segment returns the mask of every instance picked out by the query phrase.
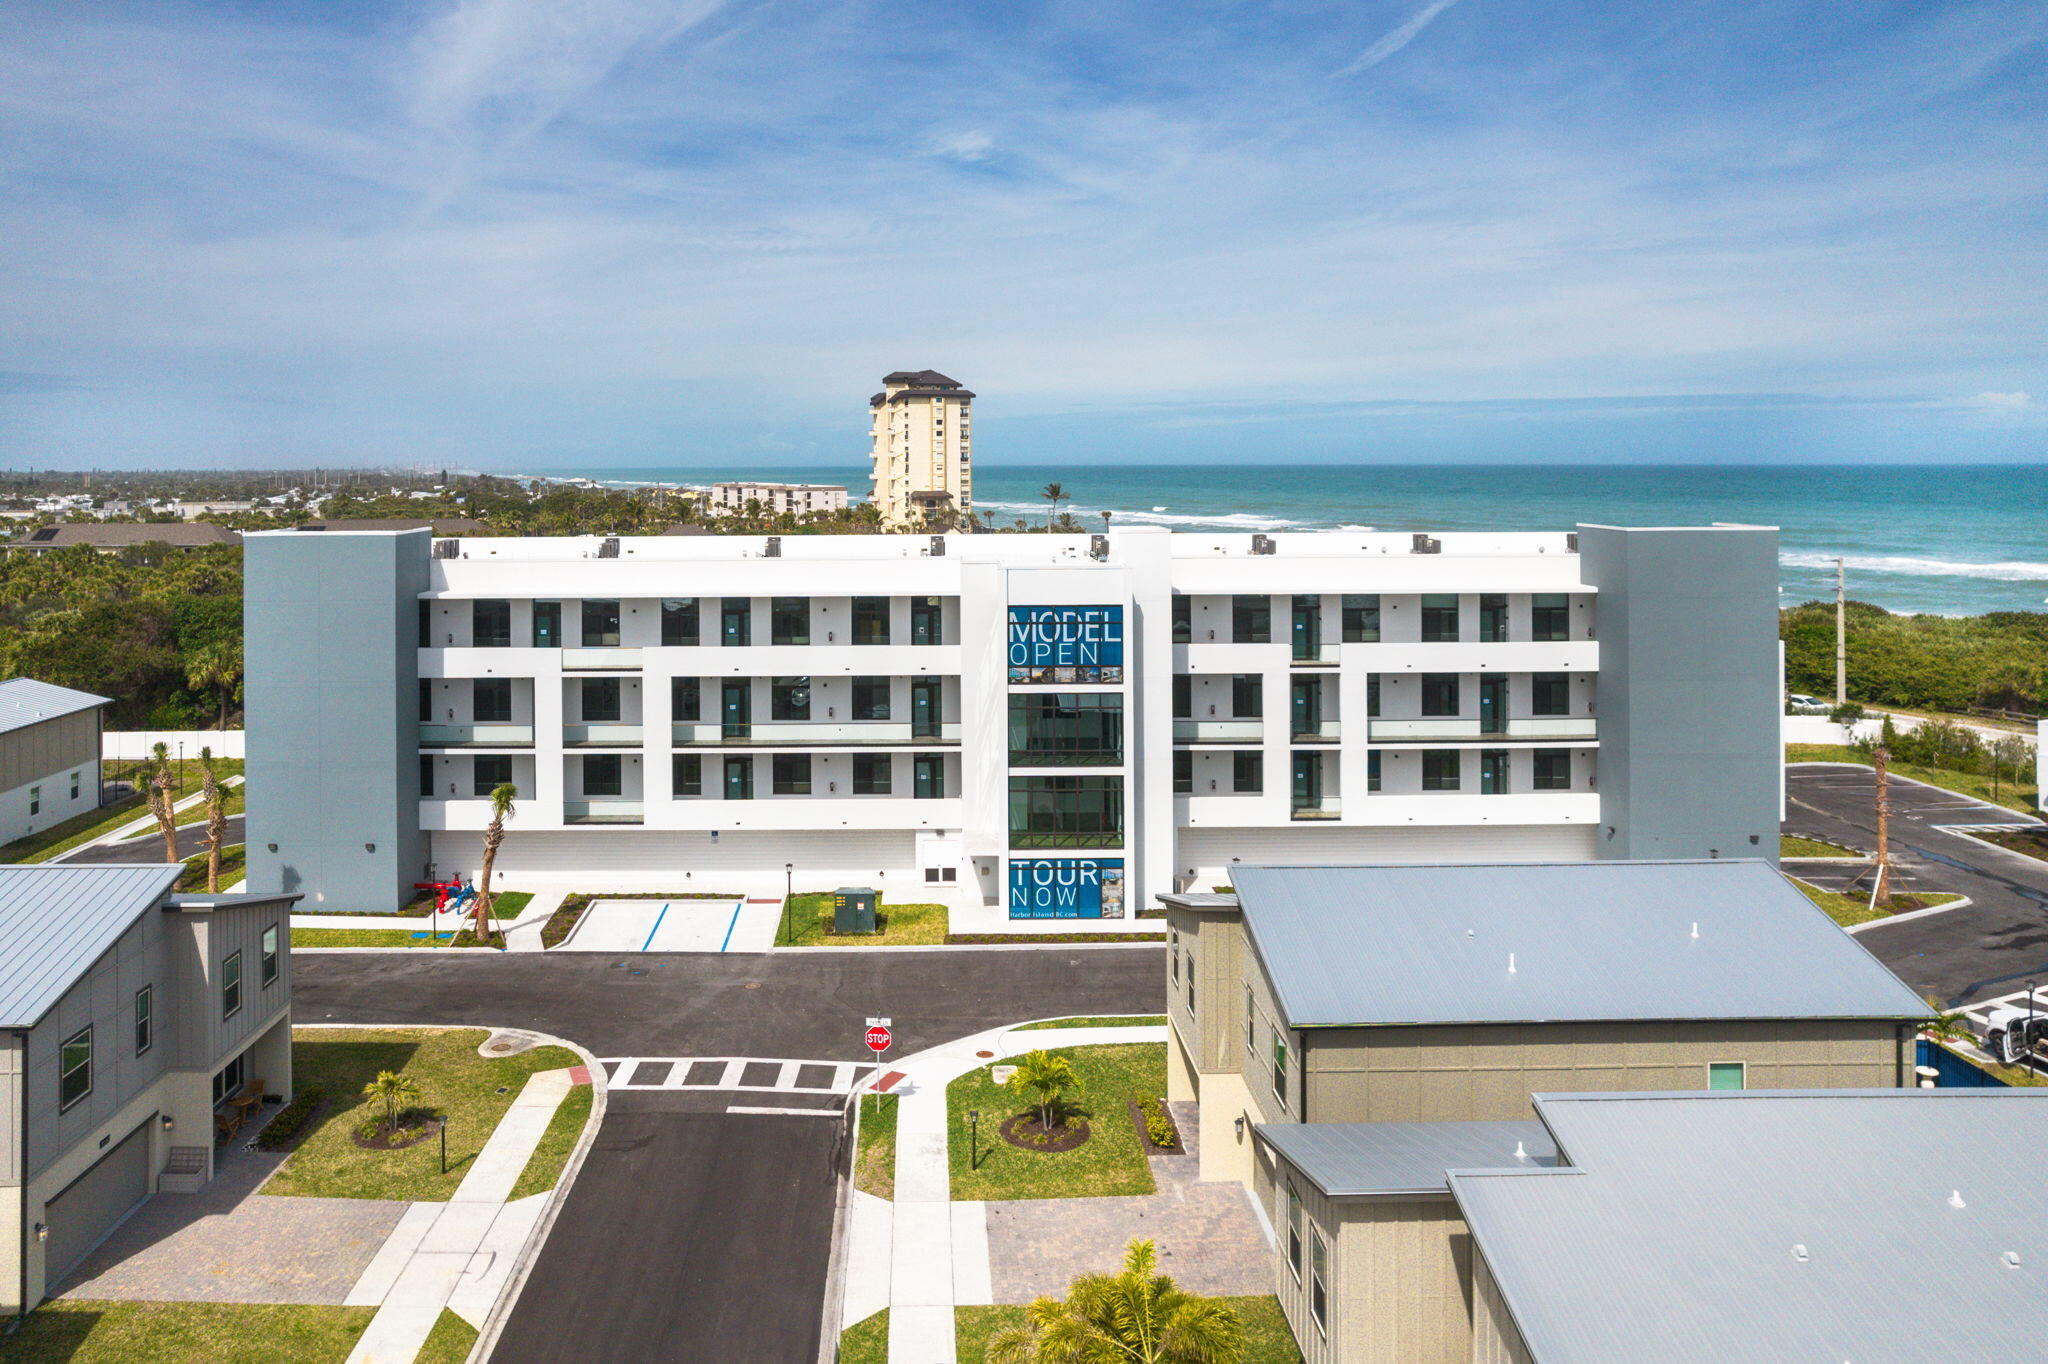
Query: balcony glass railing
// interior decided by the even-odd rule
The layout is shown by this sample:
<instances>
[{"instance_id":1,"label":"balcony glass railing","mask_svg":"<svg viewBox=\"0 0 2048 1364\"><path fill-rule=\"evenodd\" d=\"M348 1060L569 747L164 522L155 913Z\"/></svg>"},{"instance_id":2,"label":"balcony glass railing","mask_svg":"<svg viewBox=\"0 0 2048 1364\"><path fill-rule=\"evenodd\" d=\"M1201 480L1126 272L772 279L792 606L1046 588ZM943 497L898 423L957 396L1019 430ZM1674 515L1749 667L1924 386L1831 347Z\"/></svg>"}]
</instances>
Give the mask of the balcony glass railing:
<instances>
[{"instance_id":1,"label":"balcony glass railing","mask_svg":"<svg viewBox=\"0 0 2048 1364\"><path fill-rule=\"evenodd\" d=\"M1294 742L1311 743L1336 742L1340 736L1340 727L1335 719L1325 719L1297 728L1290 722L1290 740Z\"/></svg>"},{"instance_id":2,"label":"balcony glass railing","mask_svg":"<svg viewBox=\"0 0 2048 1364\"><path fill-rule=\"evenodd\" d=\"M1298 820L1336 819L1342 814L1338 797L1325 796L1311 800L1295 799L1291 805L1291 818Z\"/></svg>"},{"instance_id":3,"label":"balcony glass railing","mask_svg":"<svg viewBox=\"0 0 2048 1364\"><path fill-rule=\"evenodd\" d=\"M534 728L531 724L489 723L465 724L421 724L420 740L423 746L531 746L534 741Z\"/></svg>"},{"instance_id":4,"label":"balcony glass railing","mask_svg":"<svg viewBox=\"0 0 2048 1364\"><path fill-rule=\"evenodd\" d=\"M615 798L590 798L582 800L567 800L564 804L564 822L571 824L641 824L644 818L644 808L642 800Z\"/></svg>"},{"instance_id":5,"label":"balcony glass railing","mask_svg":"<svg viewBox=\"0 0 2048 1364\"><path fill-rule=\"evenodd\" d=\"M563 648L561 658L563 671L598 671L637 670L642 667L641 650L637 647L587 647L583 648Z\"/></svg>"},{"instance_id":6,"label":"balcony glass railing","mask_svg":"<svg viewBox=\"0 0 2048 1364\"><path fill-rule=\"evenodd\" d=\"M608 722L608 723L564 724L564 744L572 746L637 746L643 742L643 726L637 723Z\"/></svg>"},{"instance_id":7,"label":"balcony glass railing","mask_svg":"<svg viewBox=\"0 0 2048 1364\"><path fill-rule=\"evenodd\" d=\"M1258 718L1244 719L1213 719L1207 720L1175 719L1173 723L1174 741L1178 743L1197 742L1260 742L1263 737L1263 720Z\"/></svg>"},{"instance_id":8,"label":"balcony glass railing","mask_svg":"<svg viewBox=\"0 0 2048 1364\"><path fill-rule=\"evenodd\" d=\"M672 741L678 745L773 744L796 746L819 745L873 745L897 743L958 743L961 726L956 722L921 725L905 719L901 721L767 721L726 725L719 722L676 722L672 727Z\"/></svg>"},{"instance_id":9,"label":"balcony glass railing","mask_svg":"<svg viewBox=\"0 0 2048 1364\"><path fill-rule=\"evenodd\" d=\"M1399 719L1372 719L1369 724L1371 742L1404 742L1476 740L1593 740L1596 736L1596 721L1590 717L1529 717L1490 724L1477 718L1435 717Z\"/></svg>"}]
</instances>

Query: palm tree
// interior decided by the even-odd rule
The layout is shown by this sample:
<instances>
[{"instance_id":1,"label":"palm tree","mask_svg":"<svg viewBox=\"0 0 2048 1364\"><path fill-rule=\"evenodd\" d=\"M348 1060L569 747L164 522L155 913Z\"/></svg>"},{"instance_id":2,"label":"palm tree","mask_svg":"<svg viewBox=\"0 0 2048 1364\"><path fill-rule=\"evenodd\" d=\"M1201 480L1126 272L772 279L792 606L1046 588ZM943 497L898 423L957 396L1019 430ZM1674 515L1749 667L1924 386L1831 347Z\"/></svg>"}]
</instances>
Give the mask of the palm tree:
<instances>
[{"instance_id":1,"label":"palm tree","mask_svg":"<svg viewBox=\"0 0 2048 1364\"><path fill-rule=\"evenodd\" d=\"M218 893L223 848L227 826L223 789L219 783L210 747L202 747L199 754L203 775L202 791L205 814L205 834L204 843L207 853L207 890L209 894Z\"/></svg>"},{"instance_id":2,"label":"palm tree","mask_svg":"<svg viewBox=\"0 0 2048 1364\"><path fill-rule=\"evenodd\" d=\"M143 774L147 807L156 819L164 845L166 863L179 863L175 819L173 811L175 783L167 744L160 742L154 745Z\"/></svg>"},{"instance_id":3,"label":"palm tree","mask_svg":"<svg viewBox=\"0 0 2048 1364\"><path fill-rule=\"evenodd\" d=\"M1068 497L1061 483L1054 481L1047 484L1042 491L1041 496L1050 503L1047 526L1050 533L1060 502Z\"/></svg>"},{"instance_id":4,"label":"palm tree","mask_svg":"<svg viewBox=\"0 0 2048 1364\"><path fill-rule=\"evenodd\" d=\"M1958 1042L1975 1044L1977 1039L1967 1014L1960 1010L1946 1010L1934 996L1923 996L1936 1016L1920 1025L1919 1035L1934 1043L1947 1043Z\"/></svg>"},{"instance_id":5,"label":"palm tree","mask_svg":"<svg viewBox=\"0 0 2048 1364\"><path fill-rule=\"evenodd\" d=\"M365 1098L382 1102L385 1107L384 1129L388 1132L396 1131L399 1108L404 1101L418 1098L421 1091L416 1081L403 1074L386 1070L380 1071L375 1079L364 1086L362 1092Z\"/></svg>"},{"instance_id":6,"label":"palm tree","mask_svg":"<svg viewBox=\"0 0 2048 1364\"><path fill-rule=\"evenodd\" d=\"M1027 1308L1027 1325L1004 1330L991 1338L985 1355L990 1364L1177 1364L1242 1364L1246 1355L1244 1325L1237 1313L1221 1302L1181 1291L1169 1277L1157 1274L1155 1244L1150 1239L1130 1242L1120 1273L1081 1275L1071 1283L1065 1301L1041 1296Z\"/></svg>"},{"instance_id":7,"label":"palm tree","mask_svg":"<svg viewBox=\"0 0 2048 1364\"><path fill-rule=\"evenodd\" d=\"M186 666L187 687L194 692L213 690L217 692L219 709L217 729L226 730L230 703L242 676L242 662L239 652L233 645L216 643L203 649L191 657Z\"/></svg>"},{"instance_id":8,"label":"palm tree","mask_svg":"<svg viewBox=\"0 0 2048 1364\"><path fill-rule=\"evenodd\" d=\"M1081 1088L1081 1083L1068 1057L1037 1049L1019 1058L1014 1072L1007 1082L1009 1088L1031 1096L1040 1114L1041 1129L1051 1131L1054 1113L1060 1108L1067 1091Z\"/></svg>"},{"instance_id":9,"label":"palm tree","mask_svg":"<svg viewBox=\"0 0 2048 1364\"><path fill-rule=\"evenodd\" d=\"M515 811L514 802L518 794L514 784L502 783L491 792L491 819L486 828L483 849L483 858L476 901L475 938L480 945L489 943L489 935L487 926L493 895L491 889L495 859L504 839L504 823Z\"/></svg>"}]
</instances>

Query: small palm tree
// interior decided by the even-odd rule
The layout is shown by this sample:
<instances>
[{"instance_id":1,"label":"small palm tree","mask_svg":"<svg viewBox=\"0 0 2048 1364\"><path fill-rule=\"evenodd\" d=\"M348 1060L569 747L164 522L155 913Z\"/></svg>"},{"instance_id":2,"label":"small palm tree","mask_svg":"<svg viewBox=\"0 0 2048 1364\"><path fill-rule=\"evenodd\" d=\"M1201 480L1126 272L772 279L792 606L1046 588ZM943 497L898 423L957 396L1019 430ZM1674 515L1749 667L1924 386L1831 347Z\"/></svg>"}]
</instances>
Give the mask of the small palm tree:
<instances>
[{"instance_id":1,"label":"small palm tree","mask_svg":"<svg viewBox=\"0 0 2048 1364\"><path fill-rule=\"evenodd\" d=\"M1050 503L1047 526L1050 532L1060 502L1068 497L1061 483L1054 481L1046 484L1040 495Z\"/></svg>"},{"instance_id":2,"label":"small palm tree","mask_svg":"<svg viewBox=\"0 0 2048 1364\"><path fill-rule=\"evenodd\" d=\"M217 695L219 709L217 729L226 730L230 704L242 679L242 661L239 650L231 644L216 643L201 650L189 659L186 666L188 688L195 692L213 690Z\"/></svg>"},{"instance_id":3,"label":"small palm tree","mask_svg":"<svg viewBox=\"0 0 2048 1364\"><path fill-rule=\"evenodd\" d=\"M418 1083L407 1075L386 1070L381 1072L363 1087L362 1093L365 1098L382 1102L385 1110L384 1127L387 1132L395 1131L401 1105L407 1101L418 1098L421 1092Z\"/></svg>"},{"instance_id":4,"label":"small palm tree","mask_svg":"<svg viewBox=\"0 0 2048 1364\"><path fill-rule=\"evenodd\" d=\"M1937 1015L1920 1026L1919 1035L1935 1043L1975 1043L1977 1039L1967 1014L1960 1010L1948 1010L1933 996L1925 996L1926 1001Z\"/></svg>"},{"instance_id":5,"label":"small palm tree","mask_svg":"<svg viewBox=\"0 0 2048 1364\"><path fill-rule=\"evenodd\" d=\"M1081 1088L1081 1083L1069 1058L1042 1050L1035 1050L1018 1059L1014 1073L1007 1082L1007 1087L1031 1097L1039 1112L1042 1130L1052 1130L1054 1114L1059 1110L1068 1091Z\"/></svg>"},{"instance_id":6,"label":"small palm tree","mask_svg":"<svg viewBox=\"0 0 2048 1364\"><path fill-rule=\"evenodd\" d=\"M505 821L515 812L514 802L518 794L514 784L502 783L491 792L491 818L485 832L482 863L475 909L475 938L480 945L489 943L488 921L493 894L491 889L495 859L503 842Z\"/></svg>"},{"instance_id":7,"label":"small palm tree","mask_svg":"<svg viewBox=\"0 0 2048 1364\"><path fill-rule=\"evenodd\" d=\"M210 748L201 747L200 762L203 774L202 793L205 812L205 831L204 844L207 855L207 890L209 894L218 893L223 849L227 827L224 796Z\"/></svg>"},{"instance_id":8,"label":"small palm tree","mask_svg":"<svg viewBox=\"0 0 2048 1364\"><path fill-rule=\"evenodd\" d=\"M985 1357L993 1364L1093 1364L1115 1360L1127 1364L1242 1364L1247 1353L1242 1319L1222 1302L1181 1291L1170 1278L1156 1273L1156 1250L1152 1240L1136 1240L1129 1244L1120 1273L1081 1275L1071 1283L1065 1301L1041 1296L1027 1308L1027 1325L1003 1330L990 1340Z\"/></svg>"},{"instance_id":9,"label":"small palm tree","mask_svg":"<svg viewBox=\"0 0 2048 1364\"><path fill-rule=\"evenodd\" d=\"M173 811L175 782L167 744L160 742L155 744L143 773L146 803L151 814L155 817L164 845L166 863L179 863L175 818Z\"/></svg>"}]
</instances>

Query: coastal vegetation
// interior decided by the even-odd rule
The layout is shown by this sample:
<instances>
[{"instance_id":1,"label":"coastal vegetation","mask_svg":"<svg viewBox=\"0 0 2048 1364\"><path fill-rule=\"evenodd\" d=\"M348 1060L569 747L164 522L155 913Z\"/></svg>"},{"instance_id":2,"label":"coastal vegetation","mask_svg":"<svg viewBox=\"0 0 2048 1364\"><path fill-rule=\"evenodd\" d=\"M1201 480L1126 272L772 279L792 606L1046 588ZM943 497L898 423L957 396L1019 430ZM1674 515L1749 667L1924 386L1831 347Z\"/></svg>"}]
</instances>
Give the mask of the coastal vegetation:
<instances>
[{"instance_id":1,"label":"coastal vegetation","mask_svg":"<svg viewBox=\"0 0 2048 1364\"><path fill-rule=\"evenodd\" d=\"M1848 696L1866 704L1960 714L1987 711L2031 715L2048 714L2048 612L1996 612L1978 616L1896 615L1872 604L1850 601L1845 608ZM1811 601L1783 612L1781 622L1788 691L1833 695L1835 627L1833 602Z\"/></svg>"}]
</instances>

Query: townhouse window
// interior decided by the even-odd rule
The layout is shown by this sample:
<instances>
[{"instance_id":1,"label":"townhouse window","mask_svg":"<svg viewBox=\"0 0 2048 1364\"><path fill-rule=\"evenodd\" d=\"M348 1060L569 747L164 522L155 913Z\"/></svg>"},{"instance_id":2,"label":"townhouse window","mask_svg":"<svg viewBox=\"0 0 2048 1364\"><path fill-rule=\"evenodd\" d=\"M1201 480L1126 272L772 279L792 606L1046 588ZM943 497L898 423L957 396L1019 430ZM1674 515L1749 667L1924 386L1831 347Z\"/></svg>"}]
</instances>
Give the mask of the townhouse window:
<instances>
[{"instance_id":1,"label":"townhouse window","mask_svg":"<svg viewBox=\"0 0 2048 1364\"><path fill-rule=\"evenodd\" d=\"M222 963L221 980L222 1019L232 1018L242 1006L242 953L238 950L227 957Z\"/></svg>"},{"instance_id":2,"label":"townhouse window","mask_svg":"<svg viewBox=\"0 0 2048 1364\"><path fill-rule=\"evenodd\" d=\"M890 754L853 754L853 793L857 795L891 795L893 758Z\"/></svg>"},{"instance_id":3,"label":"townhouse window","mask_svg":"<svg viewBox=\"0 0 2048 1364\"><path fill-rule=\"evenodd\" d=\"M891 715L890 679L886 677L856 676L851 680L852 718L861 721L888 721Z\"/></svg>"},{"instance_id":4,"label":"townhouse window","mask_svg":"<svg viewBox=\"0 0 2048 1364\"><path fill-rule=\"evenodd\" d=\"M1173 790L1175 794L1191 794L1193 790L1193 774L1192 769L1193 755L1192 751L1182 750L1173 753Z\"/></svg>"},{"instance_id":5,"label":"townhouse window","mask_svg":"<svg viewBox=\"0 0 2048 1364\"><path fill-rule=\"evenodd\" d=\"M92 1068L93 1046L92 1028L88 1026L64 1041L59 1048L59 1090L60 1112L71 1107L91 1093L93 1083Z\"/></svg>"},{"instance_id":6,"label":"townhouse window","mask_svg":"<svg viewBox=\"0 0 2048 1364\"><path fill-rule=\"evenodd\" d=\"M1192 639L1192 598L1184 595L1177 595L1171 598L1171 639L1173 643L1189 643Z\"/></svg>"},{"instance_id":7,"label":"townhouse window","mask_svg":"<svg viewBox=\"0 0 2048 1364\"><path fill-rule=\"evenodd\" d=\"M1708 1065L1709 1090L1743 1090L1746 1086L1746 1065L1741 1062L1721 1062Z\"/></svg>"},{"instance_id":8,"label":"townhouse window","mask_svg":"<svg viewBox=\"0 0 2048 1364\"><path fill-rule=\"evenodd\" d=\"M42 788L38 785L34 785L29 788L28 802L29 806L28 812L31 817L41 813L41 794Z\"/></svg>"},{"instance_id":9,"label":"townhouse window","mask_svg":"<svg viewBox=\"0 0 2048 1364\"><path fill-rule=\"evenodd\" d=\"M1233 770L1232 775L1233 791L1240 793L1259 793L1263 791L1264 753L1257 750L1239 750L1232 754Z\"/></svg>"},{"instance_id":10,"label":"townhouse window","mask_svg":"<svg viewBox=\"0 0 2048 1364\"><path fill-rule=\"evenodd\" d=\"M1287 1259L1294 1279L1299 1283L1303 1272L1303 1212L1302 1203L1297 1189L1290 1180L1287 1186L1286 1195Z\"/></svg>"},{"instance_id":11,"label":"townhouse window","mask_svg":"<svg viewBox=\"0 0 2048 1364\"><path fill-rule=\"evenodd\" d=\"M619 797L623 790L623 756L618 754L591 754L583 756L583 793L591 797Z\"/></svg>"},{"instance_id":12,"label":"townhouse window","mask_svg":"<svg viewBox=\"0 0 2048 1364\"><path fill-rule=\"evenodd\" d=\"M808 795L811 791L811 757L807 754L778 754L773 757L771 763L772 792L777 795Z\"/></svg>"},{"instance_id":13,"label":"townhouse window","mask_svg":"<svg viewBox=\"0 0 2048 1364\"><path fill-rule=\"evenodd\" d=\"M1342 641L1347 643L1380 642L1380 600L1378 594L1347 594L1342 597L1341 606Z\"/></svg>"},{"instance_id":14,"label":"townhouse window","mask_svg":"<svg viewBox=\"0 0 2048 1364\"><path fill-rule=\"evenodd\" d=\"M1426 717L1456 717L1459 713L1460 677L1456 674L1424 674L1421 683L1421 714Z\"/></svg>"},{"instance_id":15,"label":"townhouse window","mask_svg":"<svg viewBox=\"0 0 2048 1364\"><path fill-rule=\"evenodd\" d=\"M1504 594L1482 594L1479 599L1479 638L1481 642L1502 642L1508 639L1508 614L1507 599Z\"/></svg>"},{"instance_id":16,"label":"townhouse window","mask_svg":"<svg viewBox=\"0 0 2048 1364\"><path fill-rule=\"evenodd\" d=\"M1454 791L1459 789L1462 754L1459 750L1425 750L1422 755L1422 790L1427 791Z\"/></svg>"},{"instance_id":17,"label":"townhouse window","mask_svg":"<svg viewBox=\"0 0 2048 1364\"><path fill-rule=\"evenodd\" d=\"M672 756L672 794L677 797L696 797L702 795L702 757L698 754L677 754Z\"/></svg>"},{"instance_id":18,"label":"townhouse window","mask_svg":"<svg viewBox=\"0 0 2048 1364\"><path fill-rule=\"evenodd\" d=\"M583 647L617 647L620 643L620 603L616 600L585 600L581 604Z\"/></svg>"},{"instance_id":19,"label":"townhouse window","mask_svg":"<svg viewBox=\"0 0 2048 1364\"><path fill-rule=\"evenodd\" d=\"M671 696L671 722L697 722L701 715L701 690L700 679L696 677L673 677L670 684Z\"/></svg>"},{"instance_id":20,"label":"townhouse window","mask_svg":"<svg viewBox=\"0 0 2048 1364\"><path fill-rule=\"evenodd\" d=\"M851 604L851 642L855 645L887 645L890 641L889 599L885 597L853 597Z\"/></svg>"},{"instance_id":21,"label":"townhouse window","mask_svg":"<svg viewBox=\"0 0 2048 1364\"><path fill-rule=\"evenodd\" d=\"M70 773L70 799L75 801L80 798L81 788L81 774L78 770Z\"/></svg>"},{"instance_id":22,"label":"townhouse window","mask_svg":"<svg viewBox=\"0 0 2048 1364\"><path fill-rule=\"evenodd\" d=\"M1272 1066L1272 1084L1276 1097L1284 1109L1288 1104L1289 1050L1284 1032L1276 1026L1274 1033L1271 1056Z\"/></svg>"},{"instance_id":23,"label":"townhouse window","mask_svg":"<svg viewBox=\"0 0 2048 1364\"><path fill-rule=\"evenodd\" d=\"M487 600L476 600L472 604L472 642L474 647L510 647L512 643L512 609L510 600Z\"/></svg>"},{"instance_id":24,"label":"townhouse window","mask_svg":"<svg viewBox=\"0 0 2048 1364\"><path fill-rule=\"evenodd\" d=\"M434 787L435 775L435 759L430 755L422 755L419 760L420 794L422 798L432 797L435 793Z\"/></svg>"},{"instance_id":25,"label":"townhouse window","mask_svg":"<svg viewBox=\"0 0 2048 1364\"><path fill-rule=\"evenodd\" d=\"M1012 776L1009 781L1009 818L1011 848L1121 847L1123 839L1123 778L1115 775L1078 776Z\"/></svg>"},{"instance_id":26,"label":"townhouse window","mask_svg":"<svg viewBox=\"0 0 2048 1364\"><path fill-rule=\"evenodd\" d=\"M266 987L278 980L280 968L279 951L279 928L275 923L264 929L260 939L259 974L260 985Z\"/></svg>"},{"instance_id":27,"label":"townhouse window","mask_svg":"<svg viewBox=\"0 0 2048 1364\"><path fill-rule=\"evenodd\" d=\"M1569 675L1564 673L1538 673L1531 676L1531 713L1535 716L1564 716L1569 714Z\"/></svg>"},{"instance_id":28,"label":"townhouse window","mask_svg":"<svg viewBox=\"0 0 2048 1364\"><path fill-rule=\"evenodd\" d=\"M1185 674L1176 674L1172 680L1172 718L1190 718L1192 714L1192 676Z\"/></svg>"},{"instance_id":29,"label":"townhouse window","mask_svg":"<svg viewBox=\"0 0 2048 1364\"><path fill-rule=\"evenodd\" d=\"M937 645L943 643L943 613L940 599L934 596L912 597L910 604L910 639L913 646Z\"/></svg>"},{"instance_id":30,"label":"townhouse window","mask_svg":"<svg viewBox=\"0 0 2048 1364\"><path fill-rule=\"evenodd\" d=\"M1197 1003L1195 955L1191 947L1186 950L1185 975L1186 1009L1191 1016L1196 1013Z\"/></svg>"},{"instance_id":31,"label":"townhouse window","mask_svg":"<svg viewBox=\"0 0 2048 1364\"><path fill-rule=\"evenodd\" d=\"M417 602L417 643L420 648L432 647L432 603L424 599Z\"/></svg>"},{"instance_id":32,"label":"townhouse window","mask_svg":"<svg viewBox=\"0 0 2048 1364\"><path fill-rule=\"evenodd\" d=\"M721 645L727 647L744 647L751 645L751 628L752 606L750 598L723 598L721 602Z\"/></svg>"},{"instance_id":33,"label":"townhouse window","mask_svg":"<svg viewBox=\"0 0 2048 1364\"><path fill-rule=\"evenodd\" d=\"M153 1044L153 987L146 985L136 992L133 1001L133 1031L135 1052L138 1056L149 1051Z\"/></svg>"},{"instance_id":34,"label":"townhouse window","mask_svg":"<svg viewBox=\"0 0 2048 1364\"><path fill-rule=\"evenodd\" d=\"M776 597L771 599L771 643L780 646L797 646L810 644L810 603L807 597Z\"/></svg>"},{"instance_id":35,"label":"townhouse window","mask_svg":"<svg viewBox=\"0 0 2048 1364\"><path fill-rule=\"evenodd\" d=\"M1457 594L1424 594L1421 600L1421 641L1426 642L1457 642L1459 638L1459 598Z\"/></svg>"},{"instance_id":36,"label":"townhouse window","mask_svg":"<svg viewBox=\"0 0 2048 1364\"><path fill-rule=\"evenodd\" d=\"M1250 986L1246 985L1244 992L1244 1039L1247 1056L1254 1055L1257 1049L1256 1042L1256 1022L1257 1016L1253 993Z\"/></svg>"},{"instance_id":37,"label":"townhouse window","mask_svg":"<svg viewBox=\"0 0 2048 1364\"><path fill-rule=\"evenodd\" d=\"M472 680L472 717L476 723L509 723L513 717L513 691L511 678L479 678Z\"/></svg>"},{"instance_id":38,"label":"townhouse window","mask_svg":"<svg viewBox=\"0 0 2048 1364\"><path fill-rule=\"evenodd\" d=\"M771 679L770 696L770 719L776 721L808 721L810 717L811 679L807 676L779 676Z\"/></svg>"},{"instance_id":39,"label":"townhouse window","mask_svg":"<svg viewBox=\"0 0 2048 1364\"><path fill-rule=\"evenodd\" d=\"M581 679L581 715L585 723L616 723L622 719L622 692L621 679L613 677Z\"/></svg>"},{"instance_id":40,"label":"townhouse window","mask_svg":"<svg viewBox=\"0 0 2048 1364\"><path fill-rule=\"evenodd\" d=\"M1177 930L1169 929L1169 975L1171 983L1177 984L1180 978L1179 966L1180 948L1179 935Z\"/></svg>"},{"instance_id":41,"label":"townhouse window","mask_svg":"<svg viewBox=\"0 0 2048 1364\"><path fill-rule=\"evenodd\" d=\"M1568 749L1536 749L1533 754L1533 786L1535 790L1569 790L1571 786L1571 756Z\"/></svg>"},{"instance_id":42,"label":"townhouse window","mask_svg":"<svg viewBox=\"0 0 2048 1364\"><path fill-rule=\"evenodd\" d=\"M1568 594L1533 594L1531 600L1531 636L1533 640L1546 642L1567 640L1570 636L1570 615Z\"/></svg>"},{"instance_id":43,"label":"townhouse window","mask_svg":"<svg viewBox=\"0 0 2048 1364\"><path fill-rule=\"evenodd\" d=\"M1232 676L1232 714L1238 718L1257 718L1262 716L1263 678L1261 674L1241 674Z\"/></svg>"},{"instance_id":44,"label":"townhouse window","mask_svg":"<svg viewBox=\"0 0 2048 1364\"><path fill-rule=\"evenodd\" d=\"M1367 762L1367 770L1368 792L1374 792L1382 790L1382 755L1380 750L1369 750L1366 756Z\"/></svg>"},{"instance_id":45,"label":"townhouse window","mask_svg":"<svg viewBox=\"0 0 2048 1364\"><path fill-rule=\"evenodd\" d=\"M557 601L534 601L533 606L532 635L533 648L556 648L561 646L561 603Z\"/></svg>"},{"instance_id":46,"label":"townhouse window","mask_svg":"<svg viewBox=\"0 0 2048 1364\"><path fill-rule=\"evenodd\" d=\"M513 777L513 764L511 755L476 755L473 759L473 794L480 797L488 797L501 785L511 784Z\"/></svg>"},{"instance_id":47,"label":"townhouse window","mask_svg":"<svg viewBox=\"0 0 2048 1364\"><path fill-rule=\"evenodd\" d=\"M666 647L679 647L696 646L700 641L700 615L698 598L667 598L661 601L661 644Z\"/></svg>"},{"instance_id":48,"label":"townhouse window","mask_svg":"<svg viewBox=\"0 0 2048 1364\"><path fill-rule=\"evenodd\" d=\"M1232 639L1238 643L1269 643L1271 636L1271 597L1264 595L1237 595L1232 597Z\"/></svg>"},{"instance_id":49,"label":"townhouse window","mask_svg":"<svg viewBox=\"0 0 2048 1364\"><path fill-rule=\"evenodd\" d=\"M1327 1302L1328 1252L1326 1242L1319 1228L1311 1226L1310 1310L1319 1332L1327 1335L1328 1321Z\"/></svg>"}]
</instances>

